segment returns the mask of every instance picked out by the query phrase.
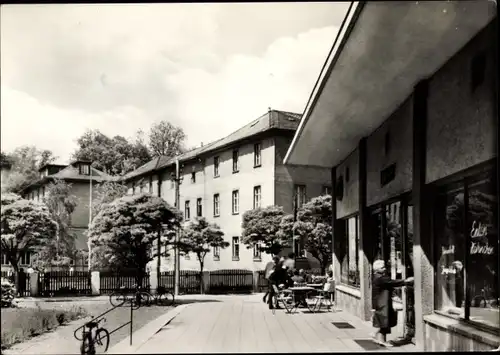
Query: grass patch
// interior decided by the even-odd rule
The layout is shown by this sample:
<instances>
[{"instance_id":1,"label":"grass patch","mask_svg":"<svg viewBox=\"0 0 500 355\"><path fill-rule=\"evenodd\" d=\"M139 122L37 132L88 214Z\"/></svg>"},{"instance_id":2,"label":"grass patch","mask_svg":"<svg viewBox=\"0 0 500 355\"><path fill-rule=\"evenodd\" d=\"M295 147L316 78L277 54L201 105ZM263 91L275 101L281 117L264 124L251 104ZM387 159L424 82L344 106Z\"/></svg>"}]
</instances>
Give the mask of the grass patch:
<instances>
[{"instance_id":1,"label":"grass patch","mask_svg":"<svg viewBox=\"0 0 500 355\"><path fill-rule=\"evenodd\" d=\"M17 343L25 341L32 337L42 334L68 322L84 317L88 314L84 309L74 307L69 310L46 309L34 308L1 308L1 348L6 349Z\"/></svg>"}]
</instances>

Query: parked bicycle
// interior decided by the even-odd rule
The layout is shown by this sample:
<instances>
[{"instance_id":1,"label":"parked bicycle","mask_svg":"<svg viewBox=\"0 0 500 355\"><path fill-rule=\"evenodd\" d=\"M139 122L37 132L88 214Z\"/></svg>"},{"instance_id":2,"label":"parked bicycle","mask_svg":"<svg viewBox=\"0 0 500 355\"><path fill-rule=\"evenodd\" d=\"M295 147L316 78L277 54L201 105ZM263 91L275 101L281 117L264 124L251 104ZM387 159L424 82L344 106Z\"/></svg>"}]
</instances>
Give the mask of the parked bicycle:
<instances>
[{"instance_id":1,"label":"parked bicycle","mask_svg":"<svg viewBox=\"0 0 500 355\"><path fill-rule=\"evenodd\" d=\"M125 286L121 286L119 290L112 293L109 298L110 302L113 307L117 307L125 305L125 303L132 303L132 309L136 310L143 305L148 305L151 296L148 292L139 290L141 289L137 285L133 285L132 288L134 290L131 295L130 289Z\"/></svg>"},{"instance_id":2,"label":"parked bicycle","mask_svg":"<svg viewBox=\"0 0 500 355\"><path fill-rule=\"evenodd\" d=\"M98 347L99 353L103 353L107 351L109 346L110 340L110 335L108 331L104 328L99 326L99 322L105 322L106 318L102 318L96 321L94 320L88 322L84 325L83 330L82 342L80 347L80 351L81 355L96 355L96 344Z\"/></svg>"},{"instance_id":3,"label":"parked bicycle","mask_svg":"<svg viewBox=\"0 0 500 355\"><path fill-rule=\"evenodd\" d=\"M163 286L159 286L156 290L155 294L145 291L140 291L142 299L146 299L145 305L149 305L153 304L161 306L171 306L174 302L175 298L173 292L169 291Z\"/></svg>"}]
</instances>

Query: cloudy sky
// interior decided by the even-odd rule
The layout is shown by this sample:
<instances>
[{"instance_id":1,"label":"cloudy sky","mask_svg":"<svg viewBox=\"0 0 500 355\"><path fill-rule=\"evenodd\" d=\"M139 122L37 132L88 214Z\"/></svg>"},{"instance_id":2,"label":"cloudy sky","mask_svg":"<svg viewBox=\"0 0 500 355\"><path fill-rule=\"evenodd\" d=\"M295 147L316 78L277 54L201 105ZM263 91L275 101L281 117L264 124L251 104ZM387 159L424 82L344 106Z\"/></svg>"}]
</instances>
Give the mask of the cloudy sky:
<instances>
[{"instance_id":1,"label":"cloudy sky","mask_svg":"<svg viewBox=\"0 0 500 355\"><path fill-rule=\"evenodd\" d=\"M21 145L32 144L40 148L53 150L61 162L66 162L76 147L75 141L87 128L100 130L110 136L117 134L131 138L139 128L148 131L153 122L167 120L182 127L188 136L188 146L197 146L202 142L209 142L228 134L267 111L268 107L302 113L347 9L348 3L288 3L200 4L184 4L70 5L2 5L1 10L1 149L8 152Z\"/></svg>"}]
</instances>

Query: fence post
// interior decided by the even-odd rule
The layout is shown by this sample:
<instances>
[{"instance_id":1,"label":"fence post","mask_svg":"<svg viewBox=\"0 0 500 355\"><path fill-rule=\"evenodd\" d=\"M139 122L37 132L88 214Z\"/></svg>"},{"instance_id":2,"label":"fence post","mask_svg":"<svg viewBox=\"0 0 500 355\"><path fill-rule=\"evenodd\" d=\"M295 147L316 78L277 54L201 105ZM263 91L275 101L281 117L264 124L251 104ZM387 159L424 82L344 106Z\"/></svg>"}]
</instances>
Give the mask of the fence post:
<instances>
[{"instance_id":1,"label":"fence post","mask_svg":"<svg viewBox=\"0 0 500 355\"><path fill-rule=\"evenodd\" d=\"M203 285L203 289L205 294L209 292L210 290L210 271L203 271L202 279Z\"/></svg>"},{"instance_id":2,"label":"fence post","mask_svg":"<svg viewBox=\"0 0 500 355\"><path fill-rule=\"evenodd\" d=\"M92 271L91 274L91 291L92 295L100 295L100 272L98 271Z\"/></svg>"},{"instance_id":3,"label":"fence post","mask_svg":"<svg viewBox=\"0 0 500 355\"><path fill-rule=\"evenodd\" d=\"M259 276L259 271L257 270L258 271L253 271L253 290L256 294L257 293L260 291L259 282L260 281Z\"/></svg>"},{"instance_id":4,"label":"fence post","mask_svg":"<svg viewBox=\"0 0 500 355\"><path fill-rule=\"evenodd\" d=\"M151 294L156 294L158 286L158 275L157 271L151 271L149 274L149 280L150 290Z\"/></svg>"},{"instance_id":5,"label":"fence post","mask_svg":"<svg viewBox=\"0 0 500 355\"><path fill-rule=\"evenodd\" d=\"M30 273L29 276L29 288L31 297L35 297L39 295L38 285L39 279L39 272L33 271L35 272Z\"/></svg>"}]
</instances>

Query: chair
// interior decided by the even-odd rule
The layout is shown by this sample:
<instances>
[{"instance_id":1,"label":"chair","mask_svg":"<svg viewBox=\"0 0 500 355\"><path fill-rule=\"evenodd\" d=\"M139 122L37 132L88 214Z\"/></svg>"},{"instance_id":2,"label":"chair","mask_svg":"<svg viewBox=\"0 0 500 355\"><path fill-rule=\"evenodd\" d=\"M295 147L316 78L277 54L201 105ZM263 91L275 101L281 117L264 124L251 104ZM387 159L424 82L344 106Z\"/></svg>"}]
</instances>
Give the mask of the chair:
<instances>
[{"instance_id":1,"label":"chair","mask_svg":"<svg viewBox=\"0 0 500 355\"><path fill-rule=\"evenodd\" d=\"M272 286L275 294L276 300L276 305L279 305L280 302L288 313L291 313L292 307L292 305L287 304L292 301L293 297L291 296L291 292L285 289L280 290L277 286L273 284ZM273 308L273 315L275 312L275 308Z\"/></svg>"},{"instance_id":2,"label":"chair","mask_svg":"<svg viewBox=\"0 0 500 355\"><path fill-rule=\"evenodd\" d=\"M333 281L325 283L323 290L319 290L319 295L318 295L313 298L317 301L315 303L314 310L316 311L320 310L322 304L323 304L327 305L328 309L329 310L333 309L335 311L336 306L335 301L335 281ZM333 300L332 301L331 296L333 296Z\"/></svg>"}]
</instances>

